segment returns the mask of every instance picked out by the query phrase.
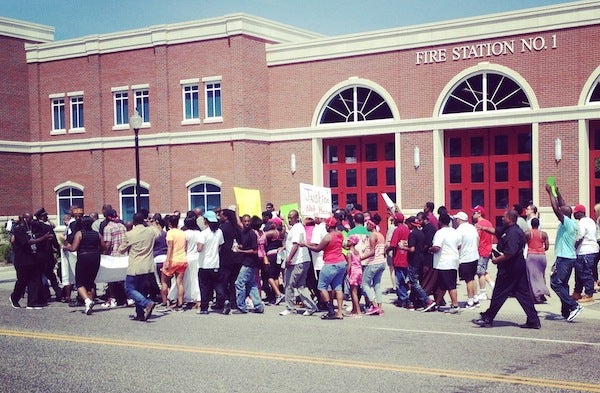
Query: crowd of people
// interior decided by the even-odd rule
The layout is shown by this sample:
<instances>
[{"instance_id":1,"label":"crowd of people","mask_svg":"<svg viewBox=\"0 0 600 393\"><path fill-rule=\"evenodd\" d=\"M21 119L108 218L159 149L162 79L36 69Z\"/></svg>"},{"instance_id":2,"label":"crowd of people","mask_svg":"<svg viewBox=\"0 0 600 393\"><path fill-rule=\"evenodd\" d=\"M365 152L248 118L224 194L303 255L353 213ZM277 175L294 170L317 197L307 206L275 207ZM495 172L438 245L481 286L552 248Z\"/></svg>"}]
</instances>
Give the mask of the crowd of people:
<instances>
[{"instance_id":1,"label":"crowd of people","mask_svg":"<svg viewBox=\"0 0 600 393\"><path fill-rule=\"evenodd\" d=\"M323 321L384 314L382 278L388 267L396 307L425 312L441 311L455 315L462 308L475 309L490 298L489 308L472 322L480 327L491 327L497 314L508 297L515 297L528 317L521 328L541 328L535 305L546 301L550 293L546 284L546 252L549 247L548 234L542 230L536 207L530 204L523 209L517 205L507 209L498 228L485 218L485 207L475 206L469 215L462 211L451 216L442 205L434 215L434 203L426 202L421 212L406 218L396 206L388 207L387 234L381 233L382 216L362 210L358 203L333 211L330 218L303 217L294 209L282 218L270 202L261 216L238 215L234 207L203 212L197 208L183 216L177 211L165 216L141 211L135 214L131 223L123 223L111 205L104 205L101 219L95 212L87 215L76 205L64 219L65 232L57 235L43 208L33 214L25 213L10 228L17 279L9 303L19 309L27 291L27 309L41 309L51 300L68 303L90 315L97 304L107 309L121 305L136 306L134 320L147 321L154 312L168 313L195 310L198 314L263 313L266 306L284 306L280 316L299 314L308 317L320 311ZM556 240L556 258L551 276L551 287L561 300L561 316L572 322L582 311L581 303L591 302L598 287L598 224L587 216L584 205L567 206L556 188L547 187L550 202L560 223ZM124 280L107 283L104 294L98 298L96 280L102 255L128 258ZM65 278L66 258L76 258L74 277L60 284L55 271L57 253L62 255L59 277ZM569 293L568 280L575 269L575 292ZM456 284L463 281L467 298L460 299ZM489 261L498 266L495 281L488 272Z\"/></svg>"}]
</instances>

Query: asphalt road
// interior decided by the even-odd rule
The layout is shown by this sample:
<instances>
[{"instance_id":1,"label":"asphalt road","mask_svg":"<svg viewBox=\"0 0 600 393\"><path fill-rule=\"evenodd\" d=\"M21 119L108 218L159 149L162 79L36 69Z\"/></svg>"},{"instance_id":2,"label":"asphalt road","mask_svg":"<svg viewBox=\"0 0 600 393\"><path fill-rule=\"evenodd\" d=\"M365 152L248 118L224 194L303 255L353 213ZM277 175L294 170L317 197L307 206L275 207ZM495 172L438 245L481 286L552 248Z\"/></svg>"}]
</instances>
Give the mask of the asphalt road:
<instances>
[{"instance_id":1,"label":"asphalt road","mask_svg":"<svg viewBox=\"0 0 600 393\"><path fill-rule=\"evenodd\" d=\"M542 321L542 330L520 329L517 325L526 320L515 299L510 299L497 317L494 329L480 328L470 323L487 306L453 315L438 312L424 313L399 309L390 304L395 298L391 295L385 296L384 315L349 318L339 321L323 321L317 315L306 317L300 315L278 316L283 306L267 307L265 314L229 315L199 315L191 310L181 313L154 314L149 322L130 321L135 309L124 307L106 310L97 307L92 315L86 316L81 309L55 303L40 311L10 308L8 297L14 284L14 271L11 266L0 268L0 346L3 355L0 364L0 392L306 392L600 392L599 364L600 354L600 302L586 306L584 312L572 323L556 319L560 305L554 295L548 303L537 307ZM466 298L462 285L459 289L459 298Z\"/></svg>"}]
</instances>

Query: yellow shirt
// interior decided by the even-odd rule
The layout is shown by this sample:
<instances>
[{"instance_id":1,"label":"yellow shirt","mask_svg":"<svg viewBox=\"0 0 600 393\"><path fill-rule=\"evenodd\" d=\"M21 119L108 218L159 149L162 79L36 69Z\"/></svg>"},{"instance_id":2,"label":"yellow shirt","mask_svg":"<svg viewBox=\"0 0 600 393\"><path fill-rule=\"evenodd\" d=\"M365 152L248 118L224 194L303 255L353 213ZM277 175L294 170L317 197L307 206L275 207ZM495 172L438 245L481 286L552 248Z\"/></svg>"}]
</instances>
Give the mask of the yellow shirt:
<instances>
[{"instance_id":1,"label":"yellow shirt","mask_svg":"<svg viewBox=\"0 0 600 393\"><path fill-rule=\"evenodd\" d=\"M186 252L186 242L185 233L181 229L173 228L167 231L167 235L166 238L168 247L171 247L173 249L171 263L187 263Z\"/></svg>"}]
</instances>

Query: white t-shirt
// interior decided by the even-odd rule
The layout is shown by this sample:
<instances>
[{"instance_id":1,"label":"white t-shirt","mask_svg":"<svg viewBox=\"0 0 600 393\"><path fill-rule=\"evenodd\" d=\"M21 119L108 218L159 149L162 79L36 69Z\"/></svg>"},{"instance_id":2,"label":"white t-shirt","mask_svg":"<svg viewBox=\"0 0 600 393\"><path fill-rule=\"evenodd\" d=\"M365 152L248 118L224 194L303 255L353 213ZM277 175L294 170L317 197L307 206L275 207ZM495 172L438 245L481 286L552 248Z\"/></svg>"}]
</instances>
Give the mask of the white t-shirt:
<instances>
[{"instance_id":1,"label":"white t-shirt","mask_svg":"<svg viewBox=\"0 0 600 393\"><path fill-rule=\"evenodd\" d=\"M310 243L316 244L318 245L321 241L327 234L327 230L324 222L314 226ZM321 270L324 264L323 257L323 251L315 252L311 251L314 269L315 271Z\"/></svg>"},{"instance_id":2,"label":"white t-shirt","mask_svg":"<svg viewBox=\"0 0 600 393\"><path fill-rule=\"evenodd\" d=\"M460 236L454 228L450 227L441 227L435 234L433 240L433 246L440 247L440 251L434 254L433 265L434 268L440 270L447 270L458 269L459 261L459 253L458 249L460 242Z\"/></svg>"},{"instance_id":3,"label":"white t-shirt","mask_svg":"<svg viewBox=\"0 0 600 393\"><path fill-rule=\"evenodd\" d=\"M583 255L597 253L599 252L599 248L598 244L596 240L596 224L592 218L588 217L582 217L578 222L578 234L577 239L583 239L579 245L576 251L576 255Z\"/></svg>"},{"instance_id":4,"label":"white t-shirt","mask_svg":"<svg viewBox=\"0 0 600 393\"><path fill-rule=\"evenodd\" d=\"M460 237L459 263L464 263L473 262L479 260L479 254L478 250L479 236L476 228L471 224L466 222L459 225L456 230Z\"/></svg>"},{"instance_id":5,"label":"white t-shirt","mask_svg":"<svg viewBox=\"0 0 600 393\"><path fill-rule=\"evenodd\" d=\"M221 229L218 229L214 232L208 227L203 230L198 238L198 243L203 244L203 249L199 254L199 268L204 269L216 269L220 267L219 250L219 246L224 243L223 235Z\"/></svg>"},{"instance_id":6,"label":"white t-shirt","mask_svg":"<svg viewBox=\"0 0 600 393\"><path fill-rule=\"evenodd\" d=\"M305 243L306 233L304 227L299 221L298 223L294 224L286 236L285 247L287 255L290 255L294 243ZM291 261L291 264L294 265L310 261L310 257L308 253L308 249L305 247L301 247L299 246L296 252Z\"/></svg>"},{"instance_id":7,"label":"white t-shirt","mask_svg":"<svg viewBox=\"0 0 600 393\"><path fill-rule=\"evenodd\" d=\"M199 236L201 232L198 230L194 230L188 229L184 231L187 244L186 254L188 261L197 260L198 256L197 245Z\"/></svg>"}]
</instances>

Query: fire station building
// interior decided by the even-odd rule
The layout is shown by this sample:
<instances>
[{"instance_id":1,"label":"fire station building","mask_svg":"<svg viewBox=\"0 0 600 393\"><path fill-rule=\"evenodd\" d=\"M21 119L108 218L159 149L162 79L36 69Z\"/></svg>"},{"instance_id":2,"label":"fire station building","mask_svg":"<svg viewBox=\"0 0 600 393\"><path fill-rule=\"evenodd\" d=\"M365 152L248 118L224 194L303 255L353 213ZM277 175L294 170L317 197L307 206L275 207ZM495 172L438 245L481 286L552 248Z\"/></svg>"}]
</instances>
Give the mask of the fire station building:
<instances>
[{"instance_id":1,"label":"fire station building","mask_svg":"<svg viewBox=\"0 0 600 393\"><path fill-rule=\"evenodd\" d=\"M143 121L139 134L141 206L155 212L226 206L235 203L233 186L261 190L262 200L280 205L299 201L299 182L331 187L334 207L356 202L385 216L384 191L407 213L417 212L429 200L453 213L483 204L492 223L512 204L532 202L539 207L546 230L555 222L544 188L547 178L554 175L567 204L581 203L591 211L600 194L600 0L586 0L513 12L341 36L325 36L247 14L231 14L215 18L53 42L53 28L0 17L0 133L0 179L2 183L0 215L9 216L44 206L55 221L73 204L83 205L87 212L99 211L103 203L110 203L128 220L136 209L134 133L128 121L136 109Z\"/></svg>"}]
</instances>

